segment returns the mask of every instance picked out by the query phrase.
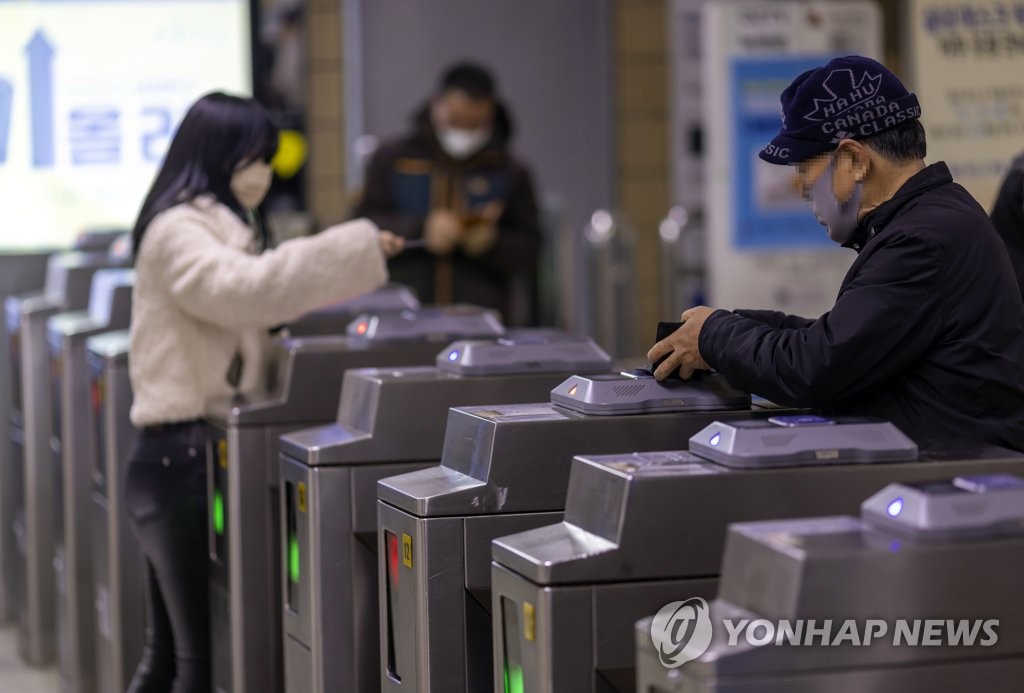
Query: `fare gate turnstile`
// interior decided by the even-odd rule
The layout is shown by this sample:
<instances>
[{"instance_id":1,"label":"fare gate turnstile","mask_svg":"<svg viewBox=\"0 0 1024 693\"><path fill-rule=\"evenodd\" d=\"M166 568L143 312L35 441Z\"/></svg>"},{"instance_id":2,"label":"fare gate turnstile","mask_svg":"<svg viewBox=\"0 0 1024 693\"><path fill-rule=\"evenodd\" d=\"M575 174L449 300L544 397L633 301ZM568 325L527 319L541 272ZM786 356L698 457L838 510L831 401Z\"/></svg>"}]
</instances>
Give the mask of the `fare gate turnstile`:
<instances>
[{"instance_id":1,"label":"fare gate turnstile","mask_svg":"<svg viewBox=\"0 0 1024 693\"><path fill-rule=\"evenodd\" d=\"M210 446L208 453L211 634L213 653L213 674L216 690L240 693L259 689L282 690L283 682L281 619L281 577L279 573L279 512L278 439L282 434L333 420L337 416L344 370L374 366L401 366L433 363L439 349L453 339L501 335L504 329L493 311L467 306L362 315L348 327L348 336L318 337L284 340L277 360L277 386L265 398L210 403Z\"/></svg>"},{"instance_id":2,"label":"fare gate turnstile","mask_svg":"<svg viewBox=\"0 0 1024 693\"><path fill-rule=\"evenodd\" d=\"M971 690L999 693L1019 692L1024 675L1024 604L1018 595L1024 576L1024 479L972 469L966 476L921 482L891 484L868 499L861 508L860 520L847 516L736 524L729 529L718 596L708 608L709 648L698 658L672 670L662 665L654 643L670 658L680 649L656 630L652 640L651 618L637 624L638 687L646 693L860 693L864 691L898 691L902 693L958 693ZM724 622L765 619L776 635L765 639L766 627L754 634L745 631L730 646ZM795 632L803 618L802 632L790 634L781 625L787 621Z\"/></svg>"},{"instance_id":3,"label":"fare gate turnstile","mask_svg":"<svg viewBox=\"0 0 1024 693\"><path fill-rule=\"evenodd\" d=\"M127 238L129 243L128 253L130 250L131 229L113 228L96 227L86 229L76 236L73 243L73 250L89 252L96 251L108 251L115 243L122 242Z\"/></svg>"},{"instance_id":4,"label":"fare gate turnstile","mask_svg":"<svg viewBox=\"0 0 1024 693\"><path fill-rule=\"evenodd\" d=\"M124 480L129 454L136 432L129 419L132 396L128 367L130 331L123 330L97 335L86 340L94 447L91 475L92 489L91 519L94 581L96 672L96 691L126 691L142 654L145 635L144 588L144 564L141 551L131 529L123 498Z\"/></svg>"},{"instance_id":5,"label":"fare gate turnstile","mask_svg":"<svg viewBox=\"0 0 1024 693\"><path fill-rule=\"evenodd\" d=\"M51 408L50 365L45 321L59 312L85 309L88 305L92 278L98 270L123 265L126 259L102 253L63 252L50 256L44 293L9 297L5 303L11 374L10 445L10 475L14 497L13 525L4 529L14 534L16 566L13 595L18 606L19 649L26 661L34 665L48 664L55 657L55 588L53 571L55 482L52 472L50 445Z\"/></svg>"},{"instance_id":6,"label":"fare gate turnstile","mask_svg":"<svg viewBox=\"0 0 1024 693\"><path fill-rule=\"evenodd\" d=\"M15 578L16 554L13 535L10 529L13 525L14 501L13 483L10 474L10 433L11 375L7 323L5 319L0 322L0 623L10 622L16 617L17 609L13 593ZM0 254L0 302L11 296L42 290L44 283L49 251L27 251L25 252Z\"/></svg>"},{"instance_id":7,"label":"fare gate turnstile","mask_svg":"<svg viewBox=\"0 0 1024 693\"><path fill-rule=\"evenodd\" d=\"M548 394L568 373L606 371L611 367L610 357L591 340L540 330L497 340L456 342L439 353L435 368L369 369L347 372L337 424L289 434L282 439L281 472L285 488L282 530L285 547L283 603L287 692L324 693L336 690L369 692L379 690L377 590L377 533L376 482L382 478L432 464L441 459L449 408L463 403L530 401Z\"/></svg>"},{"instance_id":8,"label":"fare gate turnstile","mask_svg":"<svg viewBox=\"0 0 1024 693\"><path fill-rule=\"evenodd\" d=\"M991 472L1024 471L1024 455L999 449L973 451L955 459L918 461L917 447L891 424L840 420L826 425L817 417L779 417L786 425L744 421L712 426L694 437L690 451L575 458L573 465L564 522L496 540L493 545L493 585L495 687L496 691L633 693L636 680L634 622L678 599L714 597L727 527L731 522L805 516L857 509L863 498L894 479L921 479L970 471ZM797 421L808 421L810 428L793 427ZM709 449L716 452L717 462L708 461Z\"/></svg>"},{"instance_id":9,"label":"fare gate turnstile","mask_svg":"<svg viewBox=\"0 0 1024 693\"><path fill-rule=\"evenodd\" d=\"M695 380L656 382L648 370L627 373L570 378L552 391L549 403L458 408L450 413L441 465L383 480L378 485L379 524L385 548L379 558L382 690L392 692L473 693L491 688L490 542L494 538L561 521L571 461L575 454L678 448L693 434L717 419L748 419L758 415L749 395L733 390L718 374Z\"/></svg>"},{"instance_id":10,"label":"fare gate turnstile","mask_svg":"<svg viewBox=\"0 0 1024 693\"><path fill-rule=\"evenodd\" d=\"M93 276L88 310L58 313L47 320L52 395L50 437L51 467L55 485L55 532L53 562L57 598L56 625L58 661L62 690L89 693L96 691L95 616L90 514L95 445L95 430L90 419L90 381L85 340L100 333L129 328L135 275L130 269L101 269Z\"/></svg>"},{"instance_id":11,"label":"fare gate turnstile","mask_svg":"<svg viewBox=\"0 0 1024 693\"><path fill-rule=\"evenodd\" d=\"M397 284L388 284L378 290L360 295L348 300L307 313L286 326L288 335L294 337L335 335L344 333L346 328L355 318L364 313L384 313L408 310L419 310L421 306L412 290L405 286Z\"/></svg>"}]
</instances>

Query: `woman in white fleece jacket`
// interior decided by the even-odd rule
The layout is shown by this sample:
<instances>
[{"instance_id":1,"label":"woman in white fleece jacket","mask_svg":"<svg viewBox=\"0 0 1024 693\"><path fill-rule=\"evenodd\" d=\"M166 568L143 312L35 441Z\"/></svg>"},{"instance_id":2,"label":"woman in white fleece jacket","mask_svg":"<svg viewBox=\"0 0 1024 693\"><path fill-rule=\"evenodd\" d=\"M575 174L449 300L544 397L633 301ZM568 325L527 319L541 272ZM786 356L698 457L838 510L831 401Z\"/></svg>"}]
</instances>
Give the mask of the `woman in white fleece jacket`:
<instances>
[{"instance_id":1,"label":"woman in white fleece jacket","mask_svg":"<svg viewBox=\"0 0 1024 693\"><path fill-rule=\"evenodd\" d=\"M208 693L211 689L207 585L205 442L201 421L210 398L257 390L264 376L264 350L269 327L290 321L308 311L381 286L387 279L386 258L402 249L400 240L364 219L335 227L312 237L292 240L259 255L262 235L254 230L253 211L264 199L271 182L270 160L277 147L278 131L265 110L254 100L214 93L200 98L185 115L141 211L133 232L137 275L131 331L130 370L134 396L131 418L140 433L132 450L125 482L126 506L146 559L148 624L144 654L129 689L131 693Z\"/></svg>"}]
</instances>

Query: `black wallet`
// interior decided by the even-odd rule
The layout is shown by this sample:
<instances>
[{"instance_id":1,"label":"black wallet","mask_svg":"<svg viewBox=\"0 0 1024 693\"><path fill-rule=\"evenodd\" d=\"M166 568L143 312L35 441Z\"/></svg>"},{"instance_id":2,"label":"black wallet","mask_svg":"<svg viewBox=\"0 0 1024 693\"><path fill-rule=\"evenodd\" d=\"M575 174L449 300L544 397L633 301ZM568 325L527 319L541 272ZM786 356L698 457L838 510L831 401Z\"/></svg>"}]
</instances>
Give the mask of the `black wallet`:
<instances>
[{"instance_id":1,"label":"black wallet","mask_svg":"<svg viewBox=\"0 0 1024 693\"><path fill-rule=\"evenodd\" d=\"M683 322L659 322L656 335L656 342L660 342L678 330L682 326ZM651 365L651 372L653 373L661 363L665 361L671 354L670 352L659 359ZM669 377L679 378L677 371L674 371Z\"/></svg>"}]
</instances>

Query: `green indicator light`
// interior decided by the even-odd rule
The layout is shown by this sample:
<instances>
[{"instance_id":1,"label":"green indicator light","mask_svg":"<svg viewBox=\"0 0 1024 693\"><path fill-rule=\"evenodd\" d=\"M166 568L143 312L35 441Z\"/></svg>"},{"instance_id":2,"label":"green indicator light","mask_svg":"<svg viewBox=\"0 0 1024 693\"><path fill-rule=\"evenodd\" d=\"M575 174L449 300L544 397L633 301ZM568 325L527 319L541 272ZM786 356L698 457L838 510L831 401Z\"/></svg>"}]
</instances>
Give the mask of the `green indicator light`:
<instances>
[{"instance_id":1,"label":"green indicator light","mask_svg":"<svg viewBox=\"0 0 1024 693\"><path fill-rule=\"evenodd\" d=\"M292 535L289 539L288 555L289 557L289 574L290 578L293 583L298 583L300 578L300 559L299 544L296 536Z\"/></svg>"},{"instance_id":2,"label":"green indicator light","mask_svg":"<svg viewBox=\"0 0 1024 693\"><path fill-rule=\"evenodd\" d=\"M505 689L506 693L524 693L524 684L523 673L521 665L506 665L504 674L505 682Z\"/></svg>"},{"instance_id":3,"label":"green indicator light","mask_svg":"<svg viewBox=\"0 0 1024 693\"><path fill-rule=\"evenodd\" d=\"M221 537L224 533L225 522L224 511L224 505L222 493L219 489L215 489L213 500L213 520L215 533Z\"/></svg>"}]
</instances>

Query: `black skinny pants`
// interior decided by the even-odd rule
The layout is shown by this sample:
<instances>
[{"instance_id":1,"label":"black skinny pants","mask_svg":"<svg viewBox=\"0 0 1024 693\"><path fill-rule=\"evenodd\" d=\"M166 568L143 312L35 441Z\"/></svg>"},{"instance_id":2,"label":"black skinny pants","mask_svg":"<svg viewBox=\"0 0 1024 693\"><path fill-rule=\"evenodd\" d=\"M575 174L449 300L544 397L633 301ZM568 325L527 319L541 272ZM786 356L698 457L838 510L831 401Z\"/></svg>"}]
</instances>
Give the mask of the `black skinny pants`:
<instances>
[{"instance_id":1,"label":"black skinny pants","mask_svg":"<svg viewBox=\"0 0 1024 693\"><path fill-rule=\"evenodd\" d=\"M209 631L206 473L204 428L201 423L194 422L147 428L141 431L132 449L125 480L125 504L146 561L146 594L147 624L144 651L128 691L132 693L209 693L211 688L210 639Z\"/></svg>"}]
</instances>

